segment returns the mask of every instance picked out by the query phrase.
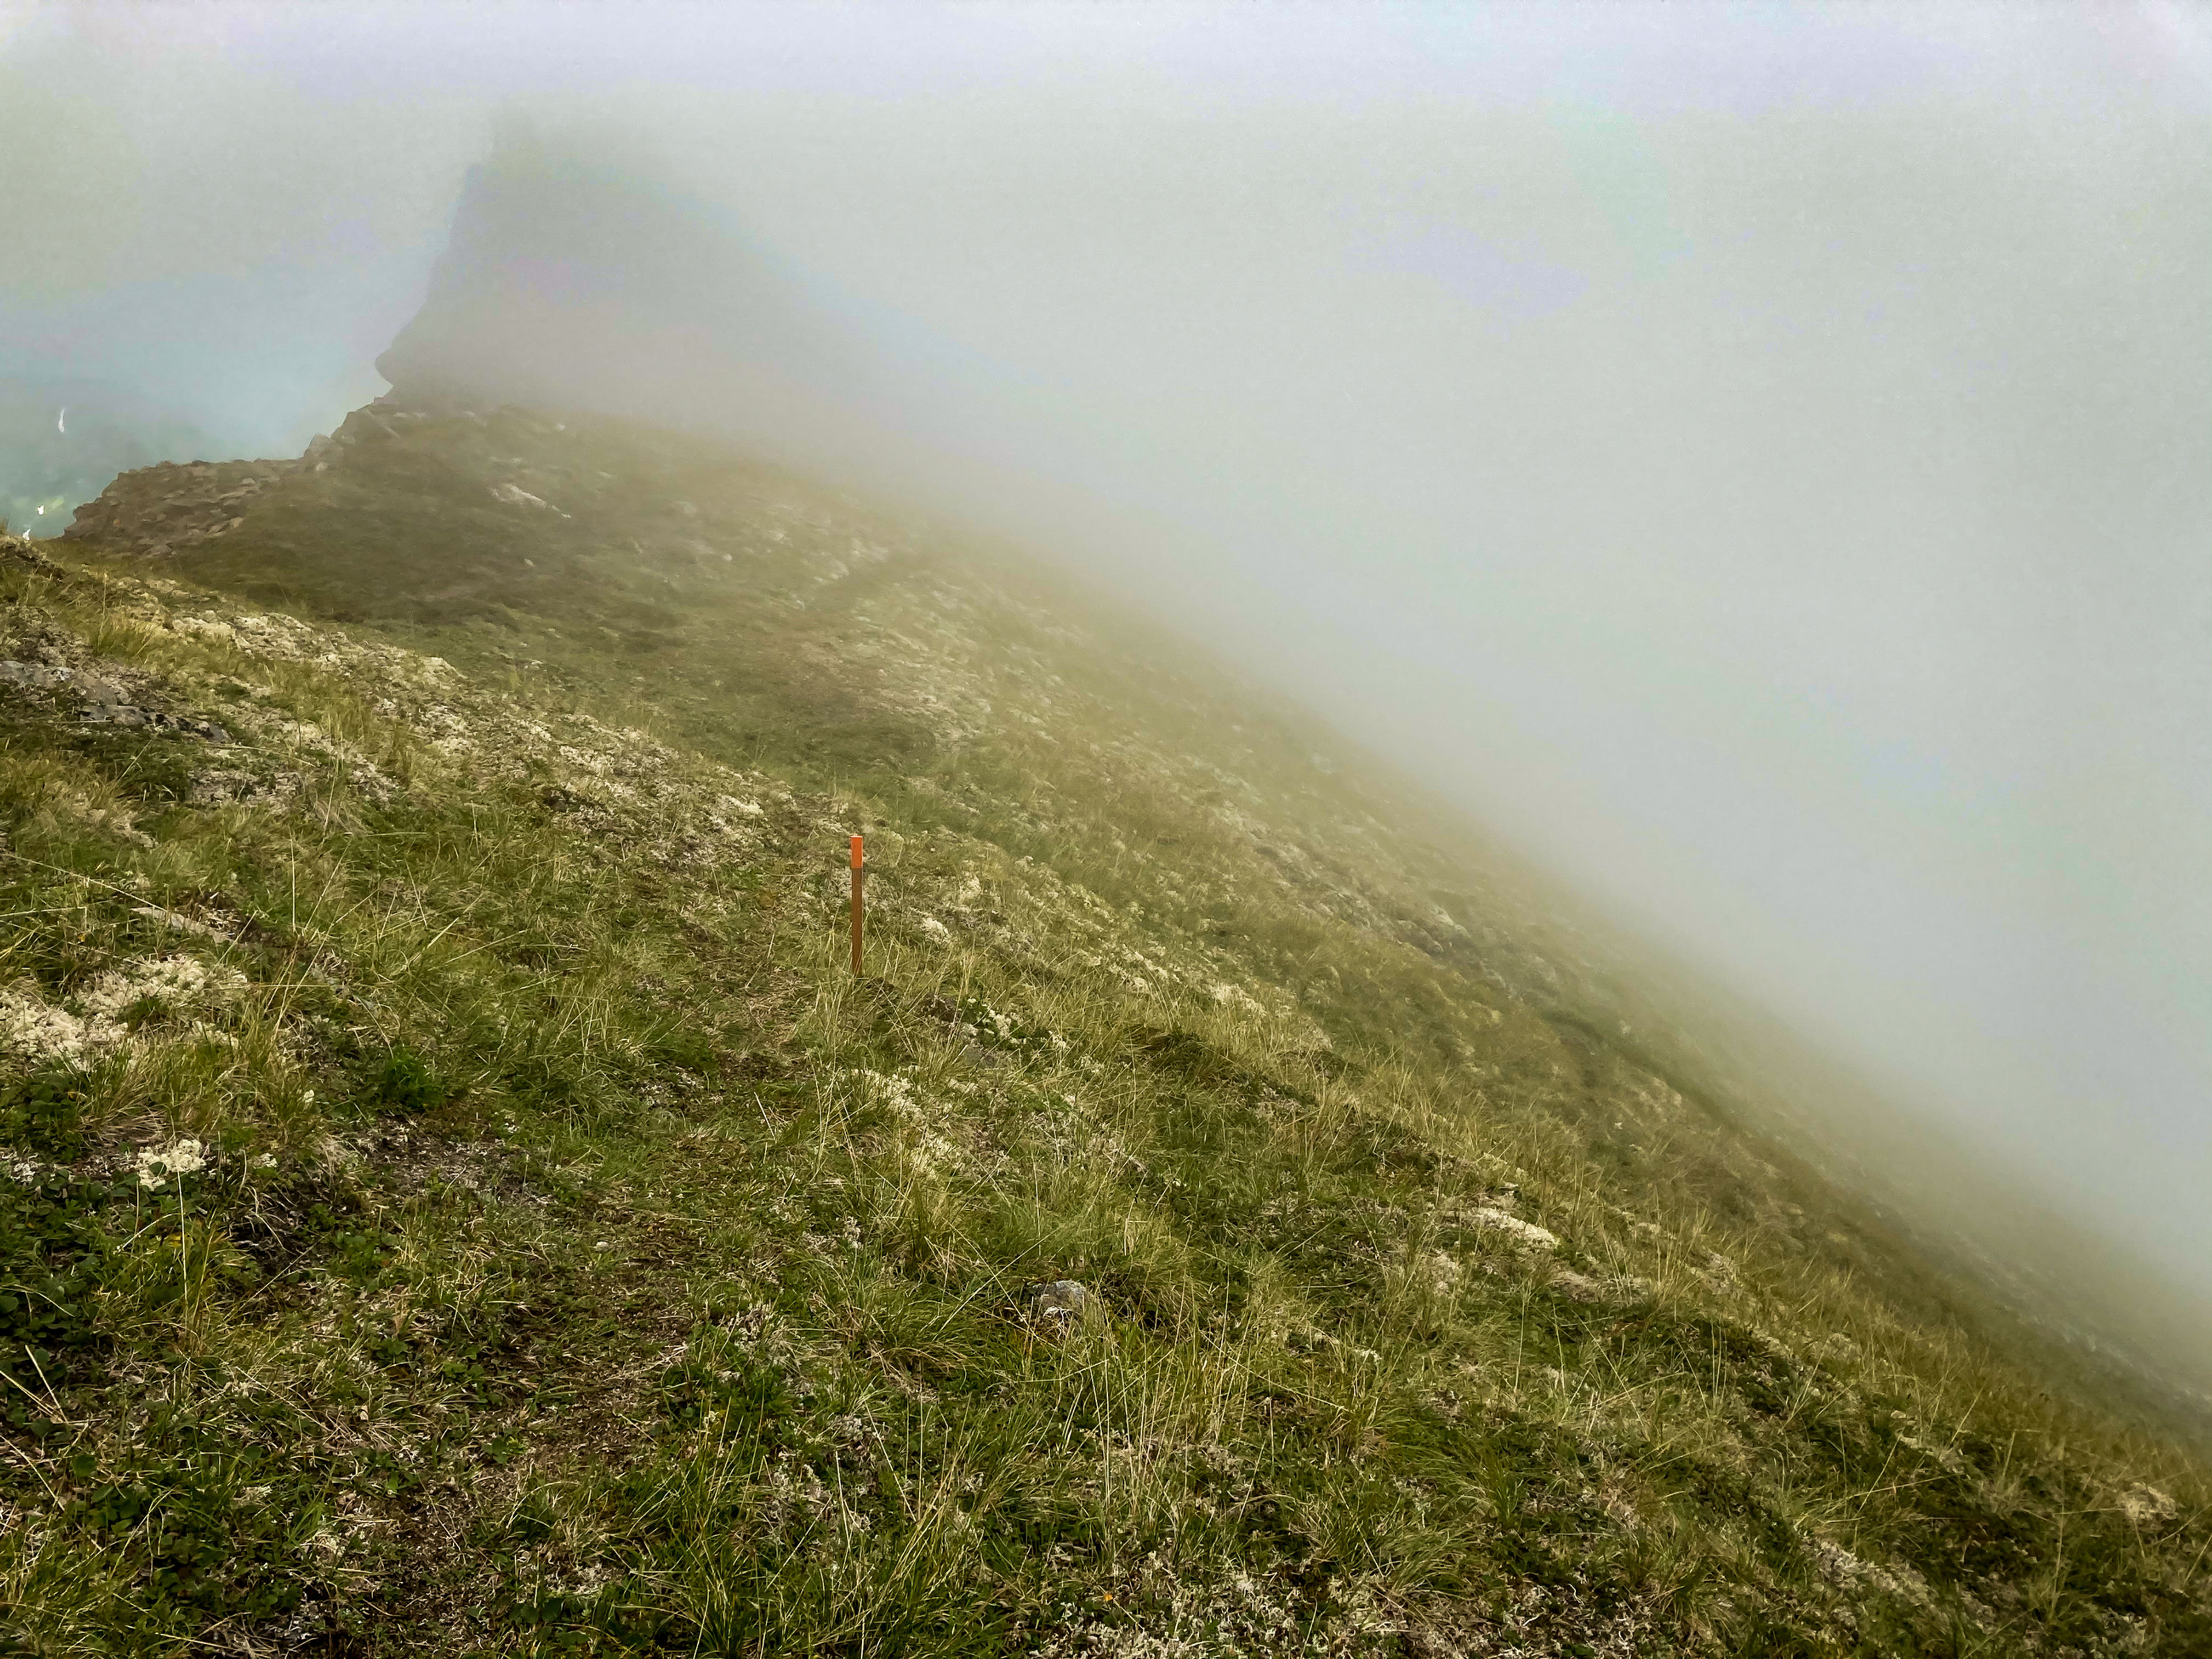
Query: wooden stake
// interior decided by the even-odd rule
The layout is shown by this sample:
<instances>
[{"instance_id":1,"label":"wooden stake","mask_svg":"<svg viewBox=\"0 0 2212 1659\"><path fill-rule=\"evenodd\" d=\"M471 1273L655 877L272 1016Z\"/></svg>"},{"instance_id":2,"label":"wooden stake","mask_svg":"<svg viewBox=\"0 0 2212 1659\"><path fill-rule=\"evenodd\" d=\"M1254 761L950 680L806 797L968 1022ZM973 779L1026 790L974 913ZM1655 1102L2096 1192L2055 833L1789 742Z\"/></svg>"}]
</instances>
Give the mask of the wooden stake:
<instances>
[{"instance_id":1,"label":"wooden stake","mask_svg":"<svg viewBox=\"0 0 2212 1659\"><path fill-rule=\"evenodd\" d=\"M851 971L856 976L861 975L863 958L863 837L855 834L850 840L851 872Z\"/></svg>"}]
</instances>

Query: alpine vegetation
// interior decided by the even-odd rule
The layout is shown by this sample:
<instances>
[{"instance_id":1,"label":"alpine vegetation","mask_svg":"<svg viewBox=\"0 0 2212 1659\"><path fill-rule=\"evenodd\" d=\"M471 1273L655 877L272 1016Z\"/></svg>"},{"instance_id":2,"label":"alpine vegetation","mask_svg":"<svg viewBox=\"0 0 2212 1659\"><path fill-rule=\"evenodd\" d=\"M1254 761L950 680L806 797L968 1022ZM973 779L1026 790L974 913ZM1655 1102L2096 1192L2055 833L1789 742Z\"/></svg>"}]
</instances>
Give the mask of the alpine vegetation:
<instances>
[{"instance_id":1,"label":"alpine vegetation","mask_svg":"<svg viewBox=\"0 0 2212 1659\"><path fill-rule=\"evenodd\" d=\"M1758 1120L1759 1091L1641 991L1570 902L1318 727L1021 559L682 436L572 413L395 398L358 411L299 463L125 474L65 543L6 542L0 562L0 1592L9 1650L28 1653L1389 1655L2200 1654L2212 1649L2212 1511L2186 1426L1929 1255ZM844 856L852 834L867 845L868 957L848 972Z\"/></svg>"}]
</instances>

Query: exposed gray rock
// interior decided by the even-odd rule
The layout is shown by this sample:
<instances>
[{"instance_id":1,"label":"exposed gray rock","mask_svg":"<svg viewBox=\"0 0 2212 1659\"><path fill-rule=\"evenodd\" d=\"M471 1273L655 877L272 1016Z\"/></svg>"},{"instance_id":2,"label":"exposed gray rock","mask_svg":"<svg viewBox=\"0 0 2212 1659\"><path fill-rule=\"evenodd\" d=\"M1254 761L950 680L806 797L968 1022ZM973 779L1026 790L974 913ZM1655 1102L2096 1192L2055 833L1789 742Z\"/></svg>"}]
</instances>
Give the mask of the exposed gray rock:
<instances>
[{"instance_id":1,"label":"exposed gray rock","mask_svg":"<svg viewBox=\"0 0 2212 1659\"><path fill-rule=\"evenodd\" d=\"M68 686L75 678L74 671L67 667L12 661L0 661L0 682L28 689L44 690Z\"/></svg>"},{"instance_id":2,"label":"exposed gray rock","mask_svg":"<svg viewBox=\"0 0 2212 1659\"><path fill-rule=\"evenodd\" d=\"M1051 1328L1068 1328L1081 1319L1090 1297L1083 1284L1071 1279L1058 1279L1031 1287L1024 1295L1030 1316Z\"/></svg>"},{"instance_id":3,"label":"exposed gray rock","mask_svg":"<svg viewBox=\"0 0 2212 1659\"><path fill-rule=\"evenodd\" d=\"M93 704L79 716L85 724L156 730L196 738L215 744L228 744L232 741L225 728L215 723L131 705L131 704Z\"/></svg>"},{"instance_id":4,"label":"exposed gray rock","mask_svg":"<svg viewBox=\"0 0 2212 1659\"><path fill-rule=\"evenodd\" d=\"M129 702L126 689L112 680L65 666L9 661L0 661L0 683L34 690L67 690L83 699L85 705L77 717L82 723L166 731L226 745L232 741L225 728L216 723L141 707Z\"/></svg>"},{"instance_id":5,"label":"exposed gray rock","mask_svg":"<svg viewBox=\"0 0 2212 1659\"><path fill-rule=\"evenodd\" d=\"M98 542L104 550L157 559L240 528L248 510L303 462L276 460L241 460L220 463L162 464L120 474L96 499L76 507L73 522L61 532L66 539Z\"/></svg>"}]
</instances>

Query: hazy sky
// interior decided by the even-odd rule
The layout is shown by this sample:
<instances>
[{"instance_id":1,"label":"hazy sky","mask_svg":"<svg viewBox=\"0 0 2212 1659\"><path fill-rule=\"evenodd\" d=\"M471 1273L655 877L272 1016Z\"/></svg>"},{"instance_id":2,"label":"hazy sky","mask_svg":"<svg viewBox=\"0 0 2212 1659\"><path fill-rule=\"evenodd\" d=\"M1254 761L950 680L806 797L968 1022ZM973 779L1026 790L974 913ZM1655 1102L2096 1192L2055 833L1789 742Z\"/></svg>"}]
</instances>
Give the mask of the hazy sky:
<instances>
[{"instance_id":1,"label":"hazy sky","mask_svg":"<svg viewBox=\"0 0 2212 1659\"><path fill-rule=\"evenodd\" d=\"M460 179L503 105L623 127L882 333L928 354L968 393L963 443L1043 483L1031 516L1080 491L1158 529L1127 535L1070 514L1059 544L1402 762L1641 922L1685 942L1807 1031L1904 1085L2169 1263L2212 1286L2212 26L2203 10L2154 7L899 7L0 9L0 377L108 379L173 408L239 452L290 451L382 386L368 365L418 303Z\"/></svg>"}]
</instances>

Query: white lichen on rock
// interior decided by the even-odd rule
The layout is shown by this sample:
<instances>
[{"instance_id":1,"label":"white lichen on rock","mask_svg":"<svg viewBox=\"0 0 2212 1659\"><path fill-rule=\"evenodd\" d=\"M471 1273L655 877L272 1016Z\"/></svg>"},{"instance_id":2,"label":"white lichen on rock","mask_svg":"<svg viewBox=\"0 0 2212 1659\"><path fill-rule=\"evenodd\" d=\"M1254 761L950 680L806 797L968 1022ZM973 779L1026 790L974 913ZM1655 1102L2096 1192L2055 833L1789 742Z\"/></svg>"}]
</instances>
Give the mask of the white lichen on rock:
<instances>
[{"instance_id":1,"label":"white lichen on rock","mask_svg":"<svg viewBox=\"0 0 2212 1659\"><path fill-rule=\"evenodd\" d=\"M1558 1237L1547 1230L1496 1207L1482 1206L1473 1210L1470 1218L1475 1225L1502 1234L1521 1245L1534 1249L1553 1249L1560 1243Z\"/></svg>"},{"instance_id":2,"label":"white lichen on rock","mask_svg":"<svg viewBox=\"0 0 2212 1659\"><path fill-rule=\"evenodd\" d=\"M183 1138L166 1146L140 1149L132 1164L142 1187L160 1188L186 1175L199 1173L207 1166L206 1147L198 1138Z\"/></svg>"}]
</instances>

